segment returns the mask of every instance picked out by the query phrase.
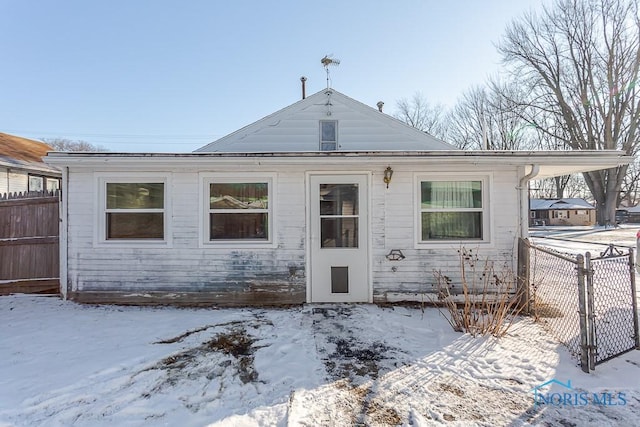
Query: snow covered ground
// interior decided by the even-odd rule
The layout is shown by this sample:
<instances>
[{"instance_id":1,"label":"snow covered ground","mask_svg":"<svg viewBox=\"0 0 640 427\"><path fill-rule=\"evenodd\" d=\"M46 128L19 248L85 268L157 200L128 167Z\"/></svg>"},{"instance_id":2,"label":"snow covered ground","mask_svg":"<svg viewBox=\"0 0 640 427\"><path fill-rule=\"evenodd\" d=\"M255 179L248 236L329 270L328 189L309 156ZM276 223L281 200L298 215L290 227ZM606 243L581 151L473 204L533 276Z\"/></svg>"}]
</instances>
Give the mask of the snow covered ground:
<instances>
[{"instance_id":1,"label":"snow covered ground","mask_svg":"<svg viewBox=\"0 0 640 427\"><path fill-rule=\"evenodd\" d=\"M504 338L476 338L455 332L436 308L380 307L373 305L312 305L283 309L191 309L79 305L53 297L16 295L0 297L0 426L323 426L380 425L429 426L434 425L523 426L527 425L600 426L637 426L640 418L640 351L633 351L598 366L592 374L584 374L562 346L529 318L518 319Z\"/></svg>"},{"instance_id":2,"label":"snow covered ground","mask_svg":"<svg viewBox=\"0 0 640 427\"><path fill-rule=\"evenodd\" d=\"M636 233L640 230L640 226L633 224L624 224L616 228L592 227L563 227L553 226L532 228L530 233L531 239L534 243L538 243L564 251L583 253L590 250L594 256L607 249L607 245L612 244L622 249L636 249Z\"/></svg>"}]
</instances>

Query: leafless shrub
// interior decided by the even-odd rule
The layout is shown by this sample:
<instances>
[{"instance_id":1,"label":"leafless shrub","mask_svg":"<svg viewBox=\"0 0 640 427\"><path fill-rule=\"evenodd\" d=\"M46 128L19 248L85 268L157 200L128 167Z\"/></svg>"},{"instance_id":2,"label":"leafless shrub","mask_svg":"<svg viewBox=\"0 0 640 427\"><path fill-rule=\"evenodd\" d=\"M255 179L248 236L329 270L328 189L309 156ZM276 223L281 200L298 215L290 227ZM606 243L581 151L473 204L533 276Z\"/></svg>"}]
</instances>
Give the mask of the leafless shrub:
<instances>
[{"instance_id":1,"label":"leafless shrub","mask_svg":"<svg viewBox=\"0 0 640 427\"><path fill-rule=\"evenodd\" d=\"M460 285L461 293L451 293L454 288L452 279L444 274L440 270L434 271L437 286L438 300L434 302L445 316L455 331L469 333L473 336L492 335L498 337L504 336L523 307L519 304L522 291L517 289L516 275L508 268L496 269L494 262L487 259L480 259L477 253L463 247L458 251L460 260Z\"/></svg>"}]
</instances>

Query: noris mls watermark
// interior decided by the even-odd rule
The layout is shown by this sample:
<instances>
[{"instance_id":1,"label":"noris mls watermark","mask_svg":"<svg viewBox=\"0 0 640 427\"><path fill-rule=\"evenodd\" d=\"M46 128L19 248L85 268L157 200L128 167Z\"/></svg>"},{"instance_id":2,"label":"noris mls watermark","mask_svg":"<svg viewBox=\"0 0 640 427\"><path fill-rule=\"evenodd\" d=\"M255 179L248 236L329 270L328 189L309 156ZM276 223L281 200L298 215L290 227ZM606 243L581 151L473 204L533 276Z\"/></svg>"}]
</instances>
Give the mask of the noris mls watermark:
<instances>
[{"instance_id":1,"label":"noris mls watermark","mask_svg":"<svg viewBox=\"0 0 640 427\"><path fill-rule=\"evenodd\" d=\"M534 395L534 406L542 405L559 406L585 406L589 405L606 406L625 406L627 403L627 398L624 392L613 392L609 391L599 392L589 392L572 388L570 379L564 383L556 379L552 379L533 388L532 391ZM542 389L553 384L557 384L561 391L553 391L543 392Z\"/></svg>"}]
</instances>

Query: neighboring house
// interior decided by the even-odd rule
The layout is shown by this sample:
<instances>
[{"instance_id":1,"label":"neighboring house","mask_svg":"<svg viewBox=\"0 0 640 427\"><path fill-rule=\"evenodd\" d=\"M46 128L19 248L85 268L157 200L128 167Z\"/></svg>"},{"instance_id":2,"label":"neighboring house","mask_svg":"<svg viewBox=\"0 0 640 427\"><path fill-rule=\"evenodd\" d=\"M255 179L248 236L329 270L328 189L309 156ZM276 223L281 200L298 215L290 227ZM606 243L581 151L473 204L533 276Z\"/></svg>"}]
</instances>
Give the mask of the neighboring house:
<instances>
[{"instance_id":1,"label":"neighboring house","mask_svg":"<svg viewBox=\"0 0 640 427\"><path fill-rule=\"evenodd\" d=\"M640 205L632 207L621 207L616 210L616 217L619 223L640 223Z\"/></svg>"},{"instance_id":2,"label":"neighboring house","mask_svg":"<svg viewBox=\"0 0 640 427\"><path fill-rule=\"evenodd\" d=\"M618 151L525 152L515 151L462 151L329 88L301 100L192 153L178 154L148 153L50 153L45 161L63 169L61 273L62 292L67 298L87 302L156 303L192 303L230 305L317 302L371 302L426 301L437 296L434 273L435 269L451 279L452 292L460 291L459 250L463 247L515 272L517 239L528 235L528 180L629 164L631 158Z\"/></svg>"},{"instance_id":3,"label":"neighboring house","mask_svg":"<svg viewBox=\"0 0 640 427\"><path fill-rule=\"evenodd\" d=\"M51 191L59 189L61 174L59 169L44 163L42 159L52 148L47 144L3 133L0 133L0 196L9 193L17 193Z\"/></svg>"},{"instance_id":4,"label":"neighboring house","mask_svg":"<svg viewBox=\"0 0 640 427\"><path fill-rule=\"evenodd\" d=\"M562 199L530 199L530 225L557 225L580 226L588 226L595 225L596 221L596 208L583 199L579 198L564 198Z\"/></svg>"}]
</instances>

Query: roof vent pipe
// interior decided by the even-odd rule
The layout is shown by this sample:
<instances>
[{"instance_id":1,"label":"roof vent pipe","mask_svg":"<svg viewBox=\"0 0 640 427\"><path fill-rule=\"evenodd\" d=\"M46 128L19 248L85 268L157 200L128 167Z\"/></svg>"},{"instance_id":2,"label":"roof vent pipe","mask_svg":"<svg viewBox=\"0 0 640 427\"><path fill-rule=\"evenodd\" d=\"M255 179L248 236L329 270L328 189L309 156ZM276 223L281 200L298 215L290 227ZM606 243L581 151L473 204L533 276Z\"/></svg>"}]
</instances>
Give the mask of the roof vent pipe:
<instances>
[{"instance_id":1,"label":"roof vent pipe","mask_svg":"<svg viewBox=\"0 0 640 427\"><path fill-rule=\"evenodd\" d=\"M377 105L379 112L383 112L383 110L384 102L380 101L378 101L376 105Z\"/></svg>"},{"instance_id":2,"label":"roof vent pipe","mask_svg":"<svg viewBox=\"0 0 640 427\"><path fill-rule=\"evenodd\" d=\"M305 82L306 84L307 78L304 76L303 75L300 79L302 86L302 99L305 99L306 97L306 87Z\"/></svg>"}]
</instances>

